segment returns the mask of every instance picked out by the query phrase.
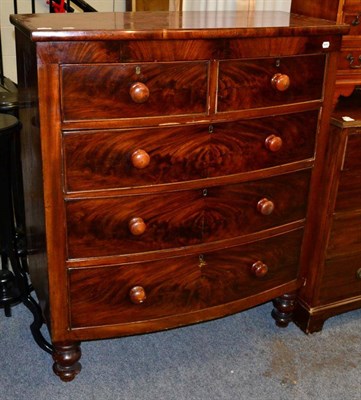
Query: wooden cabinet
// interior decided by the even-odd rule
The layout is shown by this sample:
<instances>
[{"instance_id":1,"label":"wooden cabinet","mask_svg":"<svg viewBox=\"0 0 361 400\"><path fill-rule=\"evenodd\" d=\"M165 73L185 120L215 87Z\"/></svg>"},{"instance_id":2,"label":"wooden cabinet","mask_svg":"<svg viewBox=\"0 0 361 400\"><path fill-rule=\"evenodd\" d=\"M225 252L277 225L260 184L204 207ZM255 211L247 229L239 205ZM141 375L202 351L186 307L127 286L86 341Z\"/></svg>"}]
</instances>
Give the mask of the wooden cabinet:
<instances>
[{"instance_id":1,"label":"wooden cabinet","mask_svg":"<svg viewBox=\"0 0 361 400\"><path fill-rule=\"evenodd\" d=\"M305 331L311 333L322 329L325 320L336 314L361 307L361 208L360 203L361 189L361 164L360 159L361 137L361 100L360 91L356 90L350 97L340 99L332 116L330 141L325 162L324 178L326 191L320 190L320 196L328 201L323 203L327 216L324 222L319 228L324 241L317 242L313 249L313 258L317 263L317 275L309 274L309 282L300 292L294 320Z\"/></svg>"},{"instance_id":2,"label":"wooden cabinet","mask_svg":"<svg viewBox=\"0 0 361 400\"><path fill-rule=\"evenodd\" d=\"M291 10L292 12L314 17L323 18L341 23L348 24L350 28L349 34L344 36L342 43L342 48L339 56L338 63L337 80L334 97L335 102L340 95L347 96L351 94L357 85L361 85L361 19L361 0L292 0Z\"/></svg>"},{"instance_id":3,"label":"wooden cabinet","mask_svg":"<svg viewBox=\"0 0 361 400\"><path fill-rule=\"evenodd\" d=\"M251 16L243 12L205 13L192 13L140 13L13 16L16 32L20 92L30 98L32 106L22 110L23 132L22 144L31 278L49 328L54 350L54 371L64 380L71 380L80 370L80 341L149 332L217 318L275 299L273 315L280 326L286 326L291 319L296 291L304 284L304 231L311 231L315 221L312 200L319 183L328 136L327 122L331 111L331 99L338 51L345 28L326 21L274 12L254 12Z\"/></svg>"},{"instance_id":4,"label":"wooden cabinet","mask_svg":"<svg viewBox=\"0 0 361 400\"><path fill-rule=\"evenodd\" d=\"M320 190L320 198L326 199L318 204L326 213L319 226L320 238L310 250L310 263L318 267L318 274L308 273L306 286L300 291L298 304L294 320L305 332L313 332L321 329L325 320L332 315L359 307L361 292L359 273L361 248L360 209L360 195L361 177L360 173L361 137L358 133L360 122L360 115L357 110L360 106L360 92L358 88L361 84L361 20L361 0L346 0L306 1L292 0L292 12L315 17L325 18L341 23L347 23L350 27L349 34L343 37L341 51L338 58L335 92L333 96L336 109L331 123L330 142L324 172L324 184ZM342 120L348 116L350 120Z\"/></svg>"}]
</instances>

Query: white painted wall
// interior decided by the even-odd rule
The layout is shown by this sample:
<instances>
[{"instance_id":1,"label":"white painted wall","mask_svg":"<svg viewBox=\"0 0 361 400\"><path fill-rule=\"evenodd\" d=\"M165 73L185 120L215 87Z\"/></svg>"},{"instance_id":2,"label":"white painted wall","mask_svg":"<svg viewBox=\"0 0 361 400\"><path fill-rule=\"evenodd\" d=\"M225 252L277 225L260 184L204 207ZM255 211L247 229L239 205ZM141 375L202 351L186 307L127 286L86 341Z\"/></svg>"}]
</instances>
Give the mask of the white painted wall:
<instances>
[{"instance_id":1,"label":"white painted wall","mask_svg":"<svg viewBox=\"0 0 361 400\"><path fill-rule=\"evenodd\" d=\"M236 10L243 10L247 11L251 8L255 10L267 10L284 11L289 12L291 3L291 0L183 0L183 11L201 11L206 10L210 11L221 10L227 10L231 11Z\"/></svg>"}]
</instances>

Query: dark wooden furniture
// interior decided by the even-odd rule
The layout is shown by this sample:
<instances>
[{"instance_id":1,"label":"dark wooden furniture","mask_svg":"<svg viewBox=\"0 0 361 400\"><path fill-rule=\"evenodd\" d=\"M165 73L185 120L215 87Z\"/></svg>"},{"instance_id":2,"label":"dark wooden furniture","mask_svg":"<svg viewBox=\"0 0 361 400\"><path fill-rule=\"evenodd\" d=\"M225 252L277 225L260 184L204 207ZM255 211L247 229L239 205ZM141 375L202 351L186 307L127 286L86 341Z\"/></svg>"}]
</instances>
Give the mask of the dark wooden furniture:
<instances>
[{"instance_id":1,"label":"dark wooden furniture","mask_svg":"<svg viewBox=\"0 0 361 400\"><path fill-rule=\"evenodd\" d=\"M349 24L350 28L349 34L344 36L338 62L337 80L334 95L335 103L340 95L347 96L351 94L357 85L361 85L361 4L360 0L292 0L291 10L292 12L319 18L323 18L341 23Z\"/></svg>"},{"instance_id":2,"label":"dark wooden furniture","mask_svg":"<svg viewBox=\"0 0 361 400\"><path fill-rule=\"evenodd\" d=\"M332 116L330 142L325 160L324 179L325 186L320 190L320 196L328 201L324 204L326 213L325 218L319 226L323 240L316 242L314 249L314 257L317 273L309 272L307 283L300 293L294 317L295 322L306 332L310 333L321 330L325 320L330 317L339 313L355 309L361 307L361 207L360 203L361 189L361 92L357 89L352 96L340 99Z\"/></svg>"},{"instance_id":3,"label":"dark wooden furniture","mask_svg":"<svg viewBox=\"0 0 361 400\"><path fill-rule=\"evenodd\" d=\"M15 179L13 170L14 164L14 149L16 137L19 133L20 127L20 123L16 116L0 113L0 180L1 184L0 207L0 250L1 254L0 285L0 308L4 308L6 317L11 317L11 306L20 302L21 296L16 277L10 267L11 262L13 269L15 261L17 263L16 238L16 227L14 221L13 184Z\"/></svg>"},{"instance_id":4,"label":"dark wooden furniture","mask_svg":"<svg viewBox=\"0 0 361 400\"><path fill-rule=\"evenodd\" d=\"M43 324L42 311L32 295L33 289L29 280L24 227L25 222L23 189L19 143L19 138L21 127L20 121L13 115L0 112L0 179L1 185L0 208L0 246L1 258L0 281L0 308L4 308L6 317L11 317L11 307L21 302L32 312L34 319L29 327L34 339L43 350L52 353L52 345L46 341L40 329ZM17 109L16 105L9 102L3 107L9 112L15 113Z\"/></svg>"},{"instance_id":5,"label":"dark wooden furniture","mask_svg":"<svg viewBox=\"0 0 361 400\"><path fill-rule=\"evenodd\" d=\"M337 55L346 27L329 22L277 12L230 13L138 13L11 16L16 31L19 89L33 106L20 111L24 125L22 143L31 275L54 345L54 372L64 380L71 380L80 370L80 341L107 338L155 331L222 317L274 299L274 317L280 326L286 326L291 319L296 290L302 286L308 265L303 246L304 232L310 233L316 217L313 202L317 196L327 142Z\"/></svg>"},{"instance_id":6,"label":"dark wooden furniture","mask_svg":"<svg viewBox=\"0 0 361 400\"><path fill-rule=\"evenodd\" d=\"M320 239L315 241L315 245L310 253L310 262L314 267L309 269L306 286L299 292L299 299L294 318L295 322L306 332L314 332L322 329L324 321L330 316L359 307L360 303L361 288L357 273L361 250L361 231L358 218L360 193L358 188L361 184L360 175L354 163L361 155L361 150L356 138L357 127L360 122L360 116L357 109L361 105L358 87L361 85L361 2L357 0L327 0L323 1L307 0L293 0L291 10L295 13L332 20L350 25L349 34L343 37L341 50L338 60L335 91L333 96L336 109L331 126L331 139L324 172L324 184L320 190L320 209L325 209L324 219L320 219L319 229ZM349 116L354 120L348 121L342 120L343 116Z\"/></svg>"}]
</instances>

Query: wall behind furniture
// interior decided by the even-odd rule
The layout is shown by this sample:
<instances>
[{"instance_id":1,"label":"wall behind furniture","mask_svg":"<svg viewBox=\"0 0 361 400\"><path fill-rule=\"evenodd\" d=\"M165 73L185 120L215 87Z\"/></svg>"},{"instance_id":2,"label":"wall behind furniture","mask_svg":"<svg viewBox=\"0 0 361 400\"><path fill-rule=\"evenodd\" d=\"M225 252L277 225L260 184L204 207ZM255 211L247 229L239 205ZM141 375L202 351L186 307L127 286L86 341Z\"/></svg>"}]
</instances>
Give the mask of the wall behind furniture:
<instances>
[{"instance_id":1,"label":"wall behind furniture","mask_svg":"<svg viewBox=\"0 0 361 400\"><path fill-rule=\"evenodd\" d=\"M9 15L14 13L14 7L13 0L0 0L0 16L1 38L2 50L3 54L4 74L15 82L17 81L15 47L15 41L14 30L9 21ZM88 0L86 1L99 11L113 11L113 6L116 11L125 11L125 0ZM17 0L18 8L18 13L21 14L31 13L31 0ZM49 12L49 6L46 2L46 0L35 0L36 13Z\"/></svg>"},{"instance_id":2,"label":"wall behind furniture","mask_svg":"<svg viewBox=\"0 0 361 400\"><path fill-rule=\"evenodd\" d=\"M291 0L196 0L183 0L183 10L188 11L209 10L207 11L222 10L247 10L251 9L258 10L271 10L284 11L289 12L291 3Z\"/></svg>"}]
</instances>

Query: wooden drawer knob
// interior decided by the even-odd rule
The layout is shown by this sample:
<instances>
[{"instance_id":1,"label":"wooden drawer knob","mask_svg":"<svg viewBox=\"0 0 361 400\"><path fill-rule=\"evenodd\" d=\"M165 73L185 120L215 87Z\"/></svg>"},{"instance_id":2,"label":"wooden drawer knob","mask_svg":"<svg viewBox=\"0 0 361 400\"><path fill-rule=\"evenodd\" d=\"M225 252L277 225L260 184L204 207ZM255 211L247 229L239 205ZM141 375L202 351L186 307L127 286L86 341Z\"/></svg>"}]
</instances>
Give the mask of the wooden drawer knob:
<instances>
[{"instance_id":1,"label":"wooden drawer knob","mask_svg":"<svg viewBox=\"0 0 361 400\"><path fill-rule=\"evenodd\" d=\"M290 80L289 76L285 74L278 73L274 75L271 80L272 86L279 91L284 91L288 89L290 85Z\"/></svg>"},{"instance_id":2,"label":"wooden drawer knob","mask_svg":"<svg viewBox=\"0 0 361 400\"><path fill-rule=\"evenodd\" d=\"M146 294L144 288L141 286L134 286L129 292L129 296L132 303L137 304L142 304L146 299Z\"/></svg>"},{"instance_id":3,"label":"wooden drawer knob","mask_svg":"<svg viewBox=\"0 0 361 400\"><path fill-rule=\"evenodd\" d=\"M145 151L141 149L137 149L139 150L134 151L131 156L131 162L134 167L138 169L142 169L147 167L148 166L150 162L150 158L149 154Z\"/></svg>"},{"instance_id":4,"label":"wooden drawer knob","mask_svg":"<svg viewBox=\"0 0 361 400\"><path fill-rule=\"evenodd\" d=\"M265 140L265 145L268 150L272 152L276 152L280 150L283 144L281 137L274 135L269 135Z\"/></svg>"},{"instance_id":5,"label":"wooden drawer knob","mask_svg":"<svg viewBox=\"0 0 361 400\"><path fill-rule=\"evenodd\" d=\"M132 235L137 236L141 235L145 232L146 228L146 225L143 219L138 217L135 217L130 220L128 225L129 227L129 229Z\"/></svg>"},{"instance_id":6,"label":"wooden drawer knob","mask_svg":"<svg viewBox=\"0 0 361 400\"><path fill-rule=\"evenodd\" d=\"M149 97L150 93L148 87L144 84L140 82L135 82L137 83L132 84L130 88L129 93L132 99L135 103L143 103L147 101Z\"/></svg>"},{"instance_id":7,"label":"wooden drawer knob","mask_svg":"<svg viewBox=\"0 0 361 400\"><path fill-rule=\"evenodd\" d=\"M268 268L266 264L265 264L261 261L257 261L252 265L251 270L251 272L258 278L264 277L268 272Z\"/></svg>"},{"instance_id":8,"label":"wooden drawer knob","mask_svg":"<svg viewBox=\"0 0 361 400\"><path fill-rule=\"evenodd\" d=\"M263 215L270 215L274 210L274 203L270 200L266 198L264 198L260 200L259 201L257 204L257 210Z\"/></svg>"},{"instance_id":9,"label":"wooden drawer knob","mask_svg":"<svg viewBox=\"0 0 361 400\"><path fill-rule=\"evenodd\" d=\"M361 268L359 268L356 272L356 277L357 279L361 280Z\"/></svg>"}]
</instances>

